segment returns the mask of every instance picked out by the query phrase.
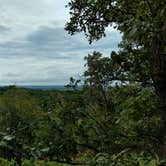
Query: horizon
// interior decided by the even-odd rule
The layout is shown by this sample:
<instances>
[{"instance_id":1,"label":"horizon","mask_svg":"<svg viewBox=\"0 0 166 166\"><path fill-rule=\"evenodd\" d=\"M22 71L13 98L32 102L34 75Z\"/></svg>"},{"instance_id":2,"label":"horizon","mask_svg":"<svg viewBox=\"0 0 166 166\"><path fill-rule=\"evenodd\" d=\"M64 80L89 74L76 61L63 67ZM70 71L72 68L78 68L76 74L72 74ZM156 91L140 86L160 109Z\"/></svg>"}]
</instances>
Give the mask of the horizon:
<instances>
[{"instance_id":1,"label":"horizon","mask_svg":"<svg viewBox=\"0 0 166 166\"><path fill-rule=\"evenodd\" d=\"M22 89L22 88L24 89L39 90L61 90L59 91L63 90L62 91L66 90L64 91L69 90L73 90L73 88L71 87L66 87L66 85L7 85L5 86L0 86L0 88L10 88L12 87ZM78 90L81 90L83 86L84 85L79 85L75 88Z\"/></svg>"}]
</instances>

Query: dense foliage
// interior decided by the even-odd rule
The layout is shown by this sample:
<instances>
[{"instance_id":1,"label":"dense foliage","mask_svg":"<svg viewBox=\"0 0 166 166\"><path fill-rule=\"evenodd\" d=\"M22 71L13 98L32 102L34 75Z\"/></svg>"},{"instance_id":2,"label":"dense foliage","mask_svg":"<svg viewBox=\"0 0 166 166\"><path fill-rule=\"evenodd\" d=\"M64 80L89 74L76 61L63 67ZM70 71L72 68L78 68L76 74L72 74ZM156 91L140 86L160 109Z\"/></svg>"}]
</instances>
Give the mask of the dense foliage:
<instances>
[{"instance_id":1,"label":"dense foliage","mask_svg":"<svg viewBox=\"0 0 166 166\"><path fill-rule=\"evenodd\" d=\"M113 24L123 35L123 41L120 43L118 52L112 52L110 57L103 57L102 53L94 52L85 57L86 65L86 70L84 73L84 81L72 78L66 87L73 89L66 91L48 91L23 89L12 86L0 89L0 165L5 166L9 165L14 166L28 166L33 165L37 166L69 165L102 166L166 166L166 131L166 85L165 40L166 34L165 27L166 6L164 0L138 0L72 0L69 4L71 15L70 22L67 23L66 28L71 34L83 31L90 41L97 40L105 35L105 28ZM82 82L82 88L78 88L78 84Z\"/></svg>"},{"instance_id":2,"label":"dense foliage","mask_svg":"<svg viewBox=\"0 0 166 166\"><path fill-rule=\"evenodd\" d=\"M70 165L120 165L141 165L157 166L161 161L156 153L160 139L158 136L158 131L160 120L160 116L155 110L155 104L154 91L151 86L144 87L138 83L132 83L128 84L124 83L111 86L106 86L104 81L99 82L99 84L89 84L99 79L99 71L92 79L88 78L82 90L78 91L46 91L22 89L11 87L4 88L0 90L0 112L1 116L0 123L0 157L13 161L9 162L2 160L3 166L14 164L14 160L20 165L31 165L36 160L41 160L38 165L42 165L42 162L53 161L61 164L66 163ZM89 69L85 73L87 75L94 75L93 66L90 65L93 55L89 55ZM95 52L94 58L98 54Z\"/></svg>"},{"instance_id":3,"label":"dense foliage","mask_svg":"<svg viewBox=\"0 0 166 166\"><path fill-rule=\"evenodd\" d=\"M161 120L159 129L160 145L157 152L161 159L166 159L166 85L166 20L166 0L94 0L71 0L68 4L70 11L70 19L66 25L66 30L72 35L79 32L83 32L88 38L90 43L94 41L94 40L98 40L106 35L106 27L112 26L118 30L122 34L122 38L121 49L116 57L120 63L116 63L116 67L112 63L111 75L109 73L106 77L114 75L118 76L118 80L123 81L125 78L128 83L135 82L142 84L145 88L148 82L154 88L154 92L157 104L156 105L156 110L161 116ZM103 57L101 63L97 63L102 66ZM124 77L119 77L119 73L123 76ZM113 59L114 55L113 53L112 57ZM117 65L119 65L117 69Z\"/></svg>"}]
</instances>

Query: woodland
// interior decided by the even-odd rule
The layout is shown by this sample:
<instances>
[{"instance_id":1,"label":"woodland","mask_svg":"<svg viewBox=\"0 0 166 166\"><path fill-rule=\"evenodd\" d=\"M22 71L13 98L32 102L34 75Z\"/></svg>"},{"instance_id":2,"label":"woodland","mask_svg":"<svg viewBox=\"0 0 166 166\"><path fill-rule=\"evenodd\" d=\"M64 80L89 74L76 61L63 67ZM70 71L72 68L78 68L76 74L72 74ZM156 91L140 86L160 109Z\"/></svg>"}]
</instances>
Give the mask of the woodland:
<instances>
[{"instance_id":1,"label":"woodland","mask_svg":"<svg viewBox=\"0 0 166 166\"><path fill-rule=\"evenodd\" d=\"M107 36L106 29L111 26L119 31L122 36L122 40L119 44L119 50L111 52L107 57L102 55L102 52L95 51L84 57L86 69L83 75L83 80L78 80L71 77L68 85L65 86L71 89L65 91L51 90L46 91L25 89L12 86L0 88L0 165L5 166L66 166L70 165L99 166L166 166L166 0L71 0L67 6L70 11L70 18L66 24L65 28L69 34L84 33L90 44L95 41ZM77 88L81 85L81 89Z\"/></svg>"}]
</instances>

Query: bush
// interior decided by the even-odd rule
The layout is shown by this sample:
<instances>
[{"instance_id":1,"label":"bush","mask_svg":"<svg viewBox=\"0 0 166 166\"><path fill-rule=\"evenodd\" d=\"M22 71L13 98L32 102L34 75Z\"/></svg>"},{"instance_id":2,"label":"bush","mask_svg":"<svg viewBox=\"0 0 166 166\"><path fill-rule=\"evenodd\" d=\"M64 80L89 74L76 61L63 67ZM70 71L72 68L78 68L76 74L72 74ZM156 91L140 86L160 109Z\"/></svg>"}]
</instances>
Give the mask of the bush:
<instances>
[{"instance_id":1,"label":"bush","mask_svg":"<svg viewBox=\"0 0 166 166\"><path fill-rule=\"evenodd\" d=\"M33 161L35 160L30 160L22 159L22 165L20 166L67 166L67 164L63 164L55 162L49 162L37 160ZM0 166L17 166L16 162L13 160L9 161L2 158L0 158Z\"/></svg>"}]
</instances>

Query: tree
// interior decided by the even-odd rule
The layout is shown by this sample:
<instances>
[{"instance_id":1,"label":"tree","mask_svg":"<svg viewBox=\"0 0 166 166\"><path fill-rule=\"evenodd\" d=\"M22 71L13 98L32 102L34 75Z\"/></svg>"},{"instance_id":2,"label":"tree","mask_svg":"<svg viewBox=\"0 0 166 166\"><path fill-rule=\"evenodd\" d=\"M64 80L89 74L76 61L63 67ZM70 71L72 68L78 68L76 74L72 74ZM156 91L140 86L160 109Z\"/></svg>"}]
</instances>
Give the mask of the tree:
<instances>
[{"instance_id":1,"label":"tree","mask_svg":"<svg viewBox=\"0 0 166 166\"><path fill-rule=\"evenodd\" d=\"M107 57L102 57L102 55L100 52L96 52L94 51L92 55L90 54L84 58L86 60L86 64L84 65L88 68L87 69L84 73L85 78L85 85L87 85L91 88L91 92L93 88L95 92L95 93L99 91L102 93L96 94L102 101L103 99L103 104L102 104L107 111L109 111L113 110L113 105L111 101L111 98L108 92L108 87L114 84L115 80L118 80L117 76L119 67L117 63L113 63L116 62L111 59L113 58ZM111 53L115 55L114 58L117 54L115 52Z\"/></svg>"},{"instance_id":2,"label":"tree","mask_svg":"<svg viewBox=\"0 0 166 166\"><path fill-rule=\"evenodd\" d=\"M65 28L69 33L73 35L77 32L83 31L88 38L90 43L95 40L98 40L106 35L105 32L106 27L113 25L121 32L123 33L123 39L127 40L132 46L132 48L140 48L145 51L148 55L148 61L150 69L152 72L151 78L155 89L155 93L157 101L157 111L161 114L162 120L160 129L161 145L159 148L161 158L166 158L166 85L166 20L166 2L162 0L104 0L71 0L68 5L70 8L70 13L71 17Z\"/></svg>"},{"instance_id":3,"label":"tree","mask_svg":"<svg viewBox=\"0 0 166 166\"><path fill-rule=\"evenodd\" d=\"M92 84L96 86L100 86L104 89L108 87L112 80L114 80L114 78L112 74L114 72L110 69L112 69L111 62L109 57L106 57L102 58L102 54L98 52L93 52L93 54L91 55L86 56L85 59L87 62L86 66L87 66L88 69L87 70L84 74L86 78L87 76L86 82L89 82L89 84Z\"/></svg>"},{"instance_id":4,"label":"tree","mask_svg":"<svg viewBox=\"0 0 166 166\"><path fill-rule=\"evenodd\" d=\"M72 88L73 90L77 90L78 86L78 85L81 81L82 80L77 80L72 77L70 77L70 81L69 84L68 84L64 87L68 88Z\"/></svg>"}]
</instances>

